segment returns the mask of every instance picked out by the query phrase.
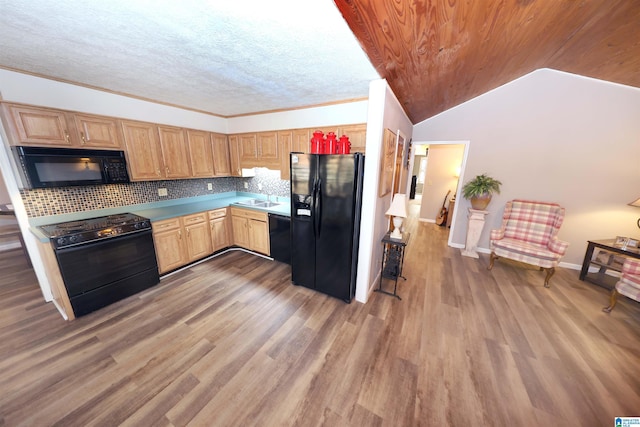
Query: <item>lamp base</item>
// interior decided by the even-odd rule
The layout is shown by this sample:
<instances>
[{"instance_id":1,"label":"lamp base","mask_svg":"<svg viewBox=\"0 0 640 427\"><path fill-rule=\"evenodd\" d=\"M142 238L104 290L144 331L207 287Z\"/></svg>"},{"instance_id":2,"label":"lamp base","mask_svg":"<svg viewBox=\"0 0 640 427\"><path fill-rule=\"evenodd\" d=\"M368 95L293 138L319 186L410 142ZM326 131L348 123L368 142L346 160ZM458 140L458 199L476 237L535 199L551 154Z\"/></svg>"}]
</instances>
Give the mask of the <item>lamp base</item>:
<instances>
[{"instance_id":1,"label":"lamp base","mask_svg":"<svg viewBox=\"0 0 640 427\"><path fill-rule=\"evenodd\" d=\"M403 218L401 217L394 217L393 219L394 229L392 233L391 231L390 237L391 239L398 240L402 240L401 227L403 222Z\"/></svg>"}]
</instances>

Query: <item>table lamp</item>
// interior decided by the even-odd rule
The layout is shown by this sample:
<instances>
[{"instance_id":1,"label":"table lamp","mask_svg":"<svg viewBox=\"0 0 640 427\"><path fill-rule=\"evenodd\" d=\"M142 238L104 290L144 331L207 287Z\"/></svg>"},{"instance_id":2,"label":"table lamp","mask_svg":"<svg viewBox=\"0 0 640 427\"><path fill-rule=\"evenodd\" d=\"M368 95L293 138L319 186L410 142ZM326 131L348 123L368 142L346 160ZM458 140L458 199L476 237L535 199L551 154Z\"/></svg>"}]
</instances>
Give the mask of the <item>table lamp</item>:
<instances>
[{"instance_id":1,"label":"table lamp","mask_svg":"<svg viewBox=\"0 0 640 427\"><path fill-rule=\"evenodd\" d=\"M628 205L636 207L640 207L640 198L636 200L628 204ZM640 217L637 222L638 227L640 228Z\"/></svg>"},{"instance_id":2,"label":"table lamp","mask_svg":"<svg viewBox=\"0 0 640 427\"><path fill-rule=\"evenodd\" d=\"M386 211L385 215L389 216L393 216L394 231L390 234L390 238L398 240L402 240L401 228L403 221L403 219L407 217L406 202L406 195L404 194L396 193L393 198L390 208Z\"/></svg>"}]
</instances>

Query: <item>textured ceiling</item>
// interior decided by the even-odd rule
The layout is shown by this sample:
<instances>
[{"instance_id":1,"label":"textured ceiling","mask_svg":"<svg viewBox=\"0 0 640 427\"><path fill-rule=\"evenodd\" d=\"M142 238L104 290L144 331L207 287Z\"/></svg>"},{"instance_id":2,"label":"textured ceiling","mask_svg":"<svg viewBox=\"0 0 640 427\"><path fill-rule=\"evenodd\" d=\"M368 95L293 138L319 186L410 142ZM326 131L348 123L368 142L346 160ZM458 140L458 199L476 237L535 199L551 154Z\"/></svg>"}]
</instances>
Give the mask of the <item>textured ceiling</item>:
<instances>
[{"instance_id":1,"label":"textured ceiling","mask_svg":"<svg viewBox=\"0 0 640 427\"><path fill-rule=\"evenodd\" d=\"M18 1L0 0L0 67L29 73L224 116L230 116L366 98L370 81L379 77L333 2L329 0L238 0L222 1L189 0L185 1L163 0L38 0Z\"/></svg>"}]
</instances>

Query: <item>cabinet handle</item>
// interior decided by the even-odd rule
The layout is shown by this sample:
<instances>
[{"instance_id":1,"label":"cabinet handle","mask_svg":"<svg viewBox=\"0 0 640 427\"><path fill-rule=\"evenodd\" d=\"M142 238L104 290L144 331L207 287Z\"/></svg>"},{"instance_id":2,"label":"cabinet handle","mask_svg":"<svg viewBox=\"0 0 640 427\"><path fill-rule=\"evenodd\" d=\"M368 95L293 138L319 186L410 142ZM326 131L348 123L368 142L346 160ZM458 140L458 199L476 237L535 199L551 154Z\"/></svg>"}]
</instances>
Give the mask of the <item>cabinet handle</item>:
<instances>
[{"instance_id":1,"label":"cabinet handle","mask_svg":"<svg viewBox=\"0 0 640 427\"><path fill-rule=\"evenodd\" d=\"M165 166L165 171L167 176L169 176L170 170L168 166Z\"/></svg>"},{"instance_id":2,"label":"cabinet handle","mask_svg":"<svg viewBox=\"0 0 640 427\"><path fill-rule=\"evenodd\" d=\"M68 143L70 143L70 136L69 132L65 130L64 132L65 140Z\"/></svg>"},{"instance_id":3,"label":"cabinet handle","mask_svg":"<svg viewBox=\"0 0 640 427\"><path fill-rule=\"evenodd\" d=\"M87 143L87 138L86 140L84 132L80 132L81 136L82 143L83 145Z\"/></svg>"},{"instance_id":4,"label":"cabinet handle","mask_svg":"<svg viewBox=\"0 0 640 427\"><path fill-rule=\"evenodd\" d=\"M159 169L155 171L157 172L156 173L159 178L161 175L161 173Z\"/></svg>"},{"instance_id":5,"label":"cabinet handle","mask_svg":"<svg viewBox=\"0 0 640 427\"><path fill-rule=\"evenodd\" d=\"M180 230L179 229L178 234L179 239L183 238L182 237L182 234Z\"/></svg>"}]
</instances>

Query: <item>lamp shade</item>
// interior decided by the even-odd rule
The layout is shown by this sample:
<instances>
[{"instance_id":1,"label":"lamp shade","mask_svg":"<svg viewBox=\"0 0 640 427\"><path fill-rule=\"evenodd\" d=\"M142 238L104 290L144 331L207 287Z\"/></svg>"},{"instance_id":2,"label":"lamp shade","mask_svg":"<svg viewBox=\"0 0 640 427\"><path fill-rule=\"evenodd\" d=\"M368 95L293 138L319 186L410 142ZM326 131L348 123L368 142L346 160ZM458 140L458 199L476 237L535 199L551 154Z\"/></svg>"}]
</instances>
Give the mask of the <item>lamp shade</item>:
<instances>
[{"instance_id":1,"label":"lamp shade","mask_svg":"<svg viewBox=\"0 0 640 427\"><path fill-rule=\"evenodd\" d=\"M639 198L634 201L629 203L628 205L636 207L640 207L640 198Z\"/></svg>"},{"instance_id":2,"label":"lamp shade","mask_svg":"<svg viewBox=\"0 0 640 427\"><path fill-rule=\"evenodd\" d=\"M385 215L389 216L393 216L405 218L407 217L406 200L406 194L396 193L393 198L390 208L386 211Z\"/></svg>"}]
</instances>

